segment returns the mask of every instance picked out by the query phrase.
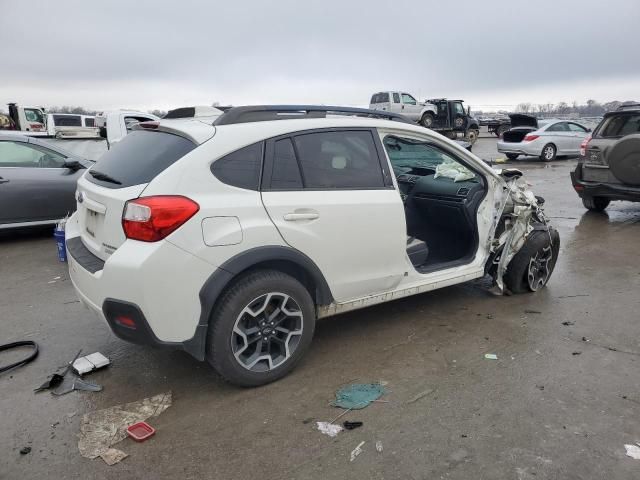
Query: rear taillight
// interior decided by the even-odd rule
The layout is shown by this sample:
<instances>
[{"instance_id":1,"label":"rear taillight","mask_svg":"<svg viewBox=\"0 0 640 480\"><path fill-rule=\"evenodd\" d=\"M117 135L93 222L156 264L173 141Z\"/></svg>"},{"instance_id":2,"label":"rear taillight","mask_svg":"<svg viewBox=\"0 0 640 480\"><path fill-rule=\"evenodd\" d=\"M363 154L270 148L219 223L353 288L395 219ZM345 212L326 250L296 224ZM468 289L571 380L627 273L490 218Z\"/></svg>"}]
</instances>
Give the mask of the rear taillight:
<instances>
[{"instance_id":1,"label":"rear taillight","mask_svg":"<svg viewBox=\"0 0 640 480\"><path fill-rule=\"evenodd\" d=\"M590 134L583 140L580 146L580 156L582 157L586 157L586 153L589 143L592 138L592 135Z\"/></svg>"},{"instance_id":2,"label":"rear taillight","mask_svg":"<svg viewBox=\"0 0 640 480\"><path fill-rule=\"evenodd\" d=\"M539 138L539 135L538 135L529 134L524 137L523 141L527 142L535 140Z\"/></svg>"},{"instance_id":3,"label":"rear taillight","mask_svg":"<svg viewBox=\"0 0 640 480\"><path fill-rule=\"evenodd\" d=\"M199 205L188 198L181 196L151 196L128 201L125 206L122 221L124 231L127 238L148 242L154 242L164 238L173 232L193 216L199 209Z\"/></svg>"}]
</instances>

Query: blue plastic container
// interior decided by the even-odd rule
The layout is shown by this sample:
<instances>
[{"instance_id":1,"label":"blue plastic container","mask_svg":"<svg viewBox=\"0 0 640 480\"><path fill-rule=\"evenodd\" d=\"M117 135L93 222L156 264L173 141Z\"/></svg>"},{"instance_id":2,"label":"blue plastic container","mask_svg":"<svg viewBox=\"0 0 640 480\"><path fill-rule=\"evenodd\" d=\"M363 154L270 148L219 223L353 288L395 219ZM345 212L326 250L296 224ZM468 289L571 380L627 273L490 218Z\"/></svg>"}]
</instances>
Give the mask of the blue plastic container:
<instances>
[{"instance_id":1,"label":"blue plastic container","mask_svg":"<svg viewBox=\"0 0 640 480\"><path fill-rule=\"evenodd\" d=\"M65 241L65 230L54 229L54 237L56 241L58 253L58 257L60 262L67 262L67 257Z\"/></svg>"}]
</instances>

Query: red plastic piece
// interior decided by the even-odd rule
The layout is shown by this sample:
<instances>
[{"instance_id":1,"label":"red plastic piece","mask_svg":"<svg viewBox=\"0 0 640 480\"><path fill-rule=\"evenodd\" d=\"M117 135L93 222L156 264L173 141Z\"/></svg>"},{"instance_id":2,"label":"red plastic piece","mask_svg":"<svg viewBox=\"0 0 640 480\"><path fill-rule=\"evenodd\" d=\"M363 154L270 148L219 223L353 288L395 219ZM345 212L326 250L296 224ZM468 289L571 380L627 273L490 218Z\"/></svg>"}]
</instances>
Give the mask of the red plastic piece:
<instances>
[{"instance_id":1,"label":"red plastic piece","mask_svg":"<svg viewBox=\"0 0 640 480\"><path fill-rule=\"evenodd\" d=\"M127 427L127 432L130 437L136 441L140 442L144 441L150 437L155 434L155 429L145 422L143 421L134 424Z\"/></svg>"}]
</instances>

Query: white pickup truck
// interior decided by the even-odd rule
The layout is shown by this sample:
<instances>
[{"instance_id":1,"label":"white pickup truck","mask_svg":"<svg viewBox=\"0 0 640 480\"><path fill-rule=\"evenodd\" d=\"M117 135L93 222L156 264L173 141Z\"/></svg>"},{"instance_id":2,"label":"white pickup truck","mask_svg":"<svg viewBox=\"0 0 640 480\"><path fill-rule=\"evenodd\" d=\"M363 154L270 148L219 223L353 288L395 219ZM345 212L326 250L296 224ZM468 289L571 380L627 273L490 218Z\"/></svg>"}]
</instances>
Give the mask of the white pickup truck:
<instances>
[{"instance_id":1,"label":"white pickup truck","mask_svg":"<svg viewBox=\"0 0 640 480\"><path fill-rule=\"evenodd\" d=\"M23 107L13 103L9 105L9 120L1 130L10 133L19 133L29 136L41 137L48 142L57 144L60 148L90 160L96 160L114 144L126 136L134 125L140 122L160 120L157 116L143 112L127 110L118 110L99 113L95 118L89 116L46 113L44 107ZM74 125L68 125L71 120ZM80 121L80 126L75 125Z\"/></svg>"}]
</instances>

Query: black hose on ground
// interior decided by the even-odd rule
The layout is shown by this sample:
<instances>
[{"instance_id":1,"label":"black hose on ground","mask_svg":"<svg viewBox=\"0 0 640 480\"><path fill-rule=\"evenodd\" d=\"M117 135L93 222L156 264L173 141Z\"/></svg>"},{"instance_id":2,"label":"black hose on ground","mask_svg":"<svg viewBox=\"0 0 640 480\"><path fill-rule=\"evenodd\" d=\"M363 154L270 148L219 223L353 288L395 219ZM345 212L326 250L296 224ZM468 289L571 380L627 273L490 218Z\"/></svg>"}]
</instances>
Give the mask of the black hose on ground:
<instances>
[{"instance_id":1,"label":"black hose on ground","mask_svg":"<svg viewBox=\"0 0 640 480\"><path fill-rule=\"evenodd\" d=\"M17 367L25 365L31 362L38 356L39 350L37 343L34 341L26 340L28 341L20 341L2 345L0 345L0 351L8 350L14 348L25 346L29 346L33 347L33 352L29 356L24 359L9 365L5 366L0 366L0 373L2 373Z\"/></svg>"}]
</instances>

